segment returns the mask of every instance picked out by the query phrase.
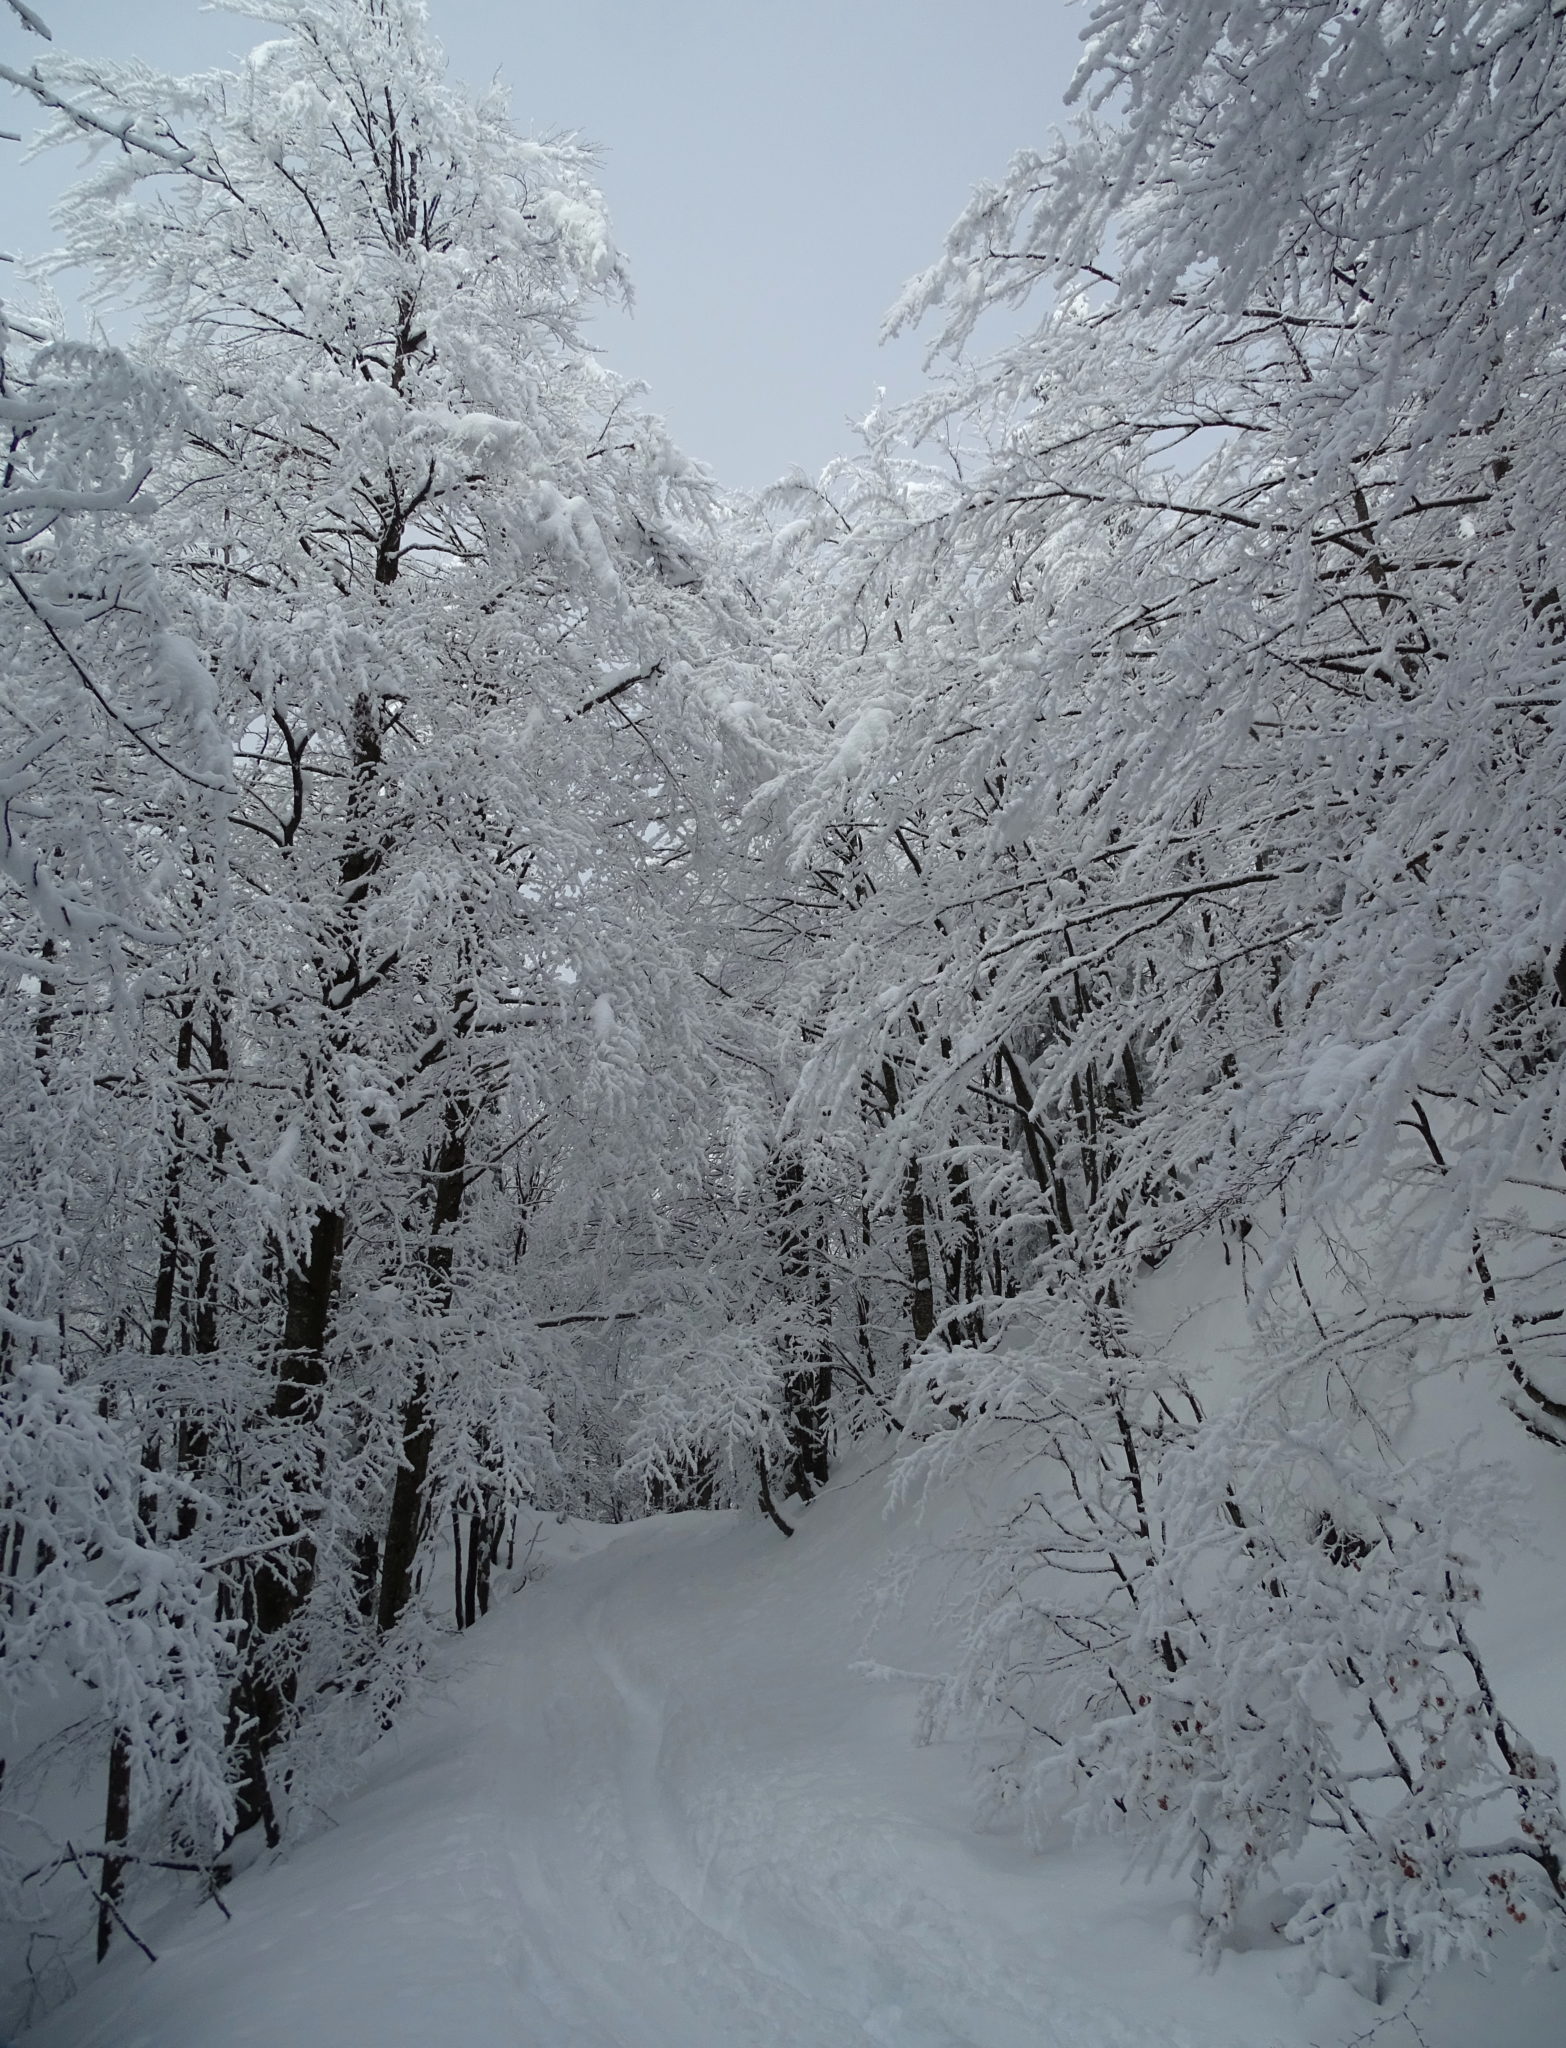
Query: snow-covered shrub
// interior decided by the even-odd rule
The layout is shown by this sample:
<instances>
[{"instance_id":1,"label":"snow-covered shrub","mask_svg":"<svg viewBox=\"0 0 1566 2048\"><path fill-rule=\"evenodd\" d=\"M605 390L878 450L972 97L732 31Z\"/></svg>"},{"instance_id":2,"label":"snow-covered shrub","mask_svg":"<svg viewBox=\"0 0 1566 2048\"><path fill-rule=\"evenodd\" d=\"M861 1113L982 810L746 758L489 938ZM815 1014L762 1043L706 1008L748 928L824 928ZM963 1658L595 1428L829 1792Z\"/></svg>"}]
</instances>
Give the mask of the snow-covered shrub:
<instances>
[{"instance_id":1,"label":"snow-covered shrub","mask_svg":"<svg viewBox=\"0 0 1566 2048\"><path fill-rule=\"evenodd\" d=\"M1274 1409L1253 1397L1168 1450L1149 1482L1155 1538L1123 1642L1108 1660L1123 1698L1037 1770L1040 1781L1065 1774L1076 1783L1078 1816L1104 1828L1138 1830L1147 1860L1191 1869L1208 1958L1283 1881L1289 1906L1278 1925L1319 1967L1375 1988L1377 1960L1438 1967L1456 1955L1483 1964L1487 1938L1530 1920L1553 1955L1566 1931L1565 1830L1555 1769L1504 1716L1473 1638L1478 1530L1494 1554L1507 1525L1510 1478L1503 1468L1472 1468L1456 1455L1406 1464L1359 1450L1342 1424L1281 1427ZM1324 1858L1305 1853L1315 1835L1329 1845Z\"/></svg>"},{"instance_id":2,"label":"snow-covered shrub","mask_svg":"<svg viewBox=\"0 0 1566 2048\"><path fill-rule=\"evenodd\" d=\"M87 1686L105 1753L112 1736L126 1749L141 1844L156 1849L176 1825L203 1861L214 1859L234 1810L224 1755L224 1726L234 1633L218 1616L214 1576L184 1545L157 1542L145 1525L140 1445L129 1428L101 1414L94 1388L69 1385L60 1371L54 1333L27 1328L8 1315L5 1332L13 1348L0 1387L0 1685L10 1735L50 1692ZM16 1889L25 1868L49 1862L47 1838L25 1827L26 1809L11 1803L0 1859L8 1906L28 1919L37 1896Z\"/></svg>"}]
</instances>

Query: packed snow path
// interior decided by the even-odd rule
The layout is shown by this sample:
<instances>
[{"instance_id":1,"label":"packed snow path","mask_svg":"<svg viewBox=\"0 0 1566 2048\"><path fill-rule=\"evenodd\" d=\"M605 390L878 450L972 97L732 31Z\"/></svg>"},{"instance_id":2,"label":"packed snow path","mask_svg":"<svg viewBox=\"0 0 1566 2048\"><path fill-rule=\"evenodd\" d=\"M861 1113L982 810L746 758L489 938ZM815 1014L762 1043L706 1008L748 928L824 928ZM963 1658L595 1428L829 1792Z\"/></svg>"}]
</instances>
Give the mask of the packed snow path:
<instances>
[{"instance_id":1,"label":"packed snow path","mask_svg":"<svg viewBox=\"0 0 1566 2048\"><path fill-rule=\"evenodd\" d=\"M235 1880L228 1924L210 1906L152 1929L156 1967L128 1953L30 2035L24 2048L750 2048L1336 2048L1383 2016L1335 1984L1298 2005L1280 1981L1276 1952L1235 1957L1214 1979L1179 1947L1180 1884L1123 1887L1118 1853L1100 1845L1033 1859L1015 1842L974 1834L961 1753L912 1746L913 1689L859 1675L865 1585L899 1537L881 1515L879 1475L865 1473L805 1512L795 1541L730 1515L680 1515L611 1531L558 1532L586 1554L561 1556L457 1646L438 1696L386 1743L335 1824L285 1858ZM1551 2039L1499 2025L1503 2005L1470 1984L1451 2041ZM887 1639L905 1653L917 1637L910 1616ZM1431 2048L1450 2038L1422 2021Z\"/></svg>"}]
</instances>

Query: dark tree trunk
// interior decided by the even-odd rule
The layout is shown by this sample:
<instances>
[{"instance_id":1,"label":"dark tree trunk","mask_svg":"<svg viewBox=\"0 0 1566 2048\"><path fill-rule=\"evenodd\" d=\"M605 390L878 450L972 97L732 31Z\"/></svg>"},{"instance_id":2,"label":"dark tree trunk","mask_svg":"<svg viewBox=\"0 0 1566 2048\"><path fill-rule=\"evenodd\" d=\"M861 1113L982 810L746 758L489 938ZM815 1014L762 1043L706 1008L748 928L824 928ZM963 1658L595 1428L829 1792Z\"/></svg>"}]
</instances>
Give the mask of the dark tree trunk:
<instances>
[{"instance_id":1,"label":"dark tree trunk","mask_svg":"<svg viewBox=\"0 0 1566 2048\"><path fill-rule=\"evenodd\" d=\"M824 1265L812 1260L812 1238L804 1192L803 1162L797 1150L785 1154L776 1163L775 1188L779 1219L779 1262L781 1276L799 1322L809 1326L789 1342L796 1361L784 1378L785 1422L789 1448L786 1488L808 1503L829 1477L830 1409L832 1382L830 1339L830 1294L824 1279Z\"/></svg>"},{"instance_id":2,"label":"dark tree trunk","mask_svg":"<svg viewBox=\"0 0 1566 2048\"><path fill-rule=\"evenodd\" d=\"M756 1452L756 1459L760 1504L763 1511L785 1537L791 1537L794 1532L792 1525L787 1522L778 1511L772 1496L769 1473L764 1450L758 1446Z\"/></svg>"},{"instance_id":3,"label":"dark tree trunk","mask_svg":"<svg viewBox=\"0 0 1566 2048\"><path fill-rule=\"evenodd\" d=\"M481 1556L486 1546L486 1532L482 1512L473 1512L469 1518L468 1544L463 1587L463 1604L462 1625L469 1628L474 1626L478 1617L478 1592Z\"/></svg>"},{"instance_id":4,"label":"dark tree trunk","mask_svg":"<svg viewBox=\"0 0 1566 2048\"><path fill-rule=\"evenodd\" d=\"M960 1322L965 1342L976 1346L984 1342L985 1326L982 1308L977 1305L985 1290L985 1277L982 1234L965 1161L959 1158L948 1161L948 1183L951 1191L953 1215L960 1221L962 1233L952 1267L948 1292L948 1307L955 1309L966 1303L972 1305Z\"/></svg>"},{"instance_id":5,"label":"dark tree trunk","mask_svg":"<svg viewBox=\"0 0 1566 2048\"><path fill-rule=\"evenodd\" d=\"M125 1859L112 1851L127 1844L130 1832L132 1763L129 1739L124 1730L117 1728L110 1742L104 1833L105 1855L102 1864L96 1940L97 1959L101 1962L110 1950L117 1909L123 1900Z\"/></svg>"},{"instance_id":6,"label":"dark tree trunk","mask_svg":"<svg viewBox=\"0 0 1566 2048\"><path fill-rule=\"evenodd\" d=\"M354 1582L356 1605L361 1616L368 1620L375 1617L377 1610L377 1596L380 1562L380 1546L374 1531L362 1531L355 1542Z\"/></svg>"},{"instance_id":7,"label":"dark tree trunk","mask_svg":"<svg viewBox=\"0 0 1566 2048\"><path fill-rule=\"evenodd\" d=\"M902 1197L902 1207L910 1275L910 1322L915 1348L922 1347L935 1334L937 1318L929 1246L928 1214L918 1154L911 1153L905 1167Z\"/></svg>"},{"instance_id":8,"label":"dark tree trunk","mask_svg":"<svg viewBox=\"0 0 1566 2048\"><path fill-rule=\"evenodd\" d=\"M901 1203L910 1279L909 1314L914 1349L920 1348L934 1335L936 1327L936 1306L930 1252L928 1213L918 1153L910 1151L904 1171ZM900 1106L900 1092L896 1071L890 1060L882 1060L881 1086L887 1118L894 1118Z\"/></svg>"},{"instance_id":9,"label":"dark tree trunk","mask_svg":"<svg viewBox=\"0 0 1566 2048\"><path fill-rule=\"evenodd\" d=\"M419 1373L402 1416L402 1456L394 1484L383 1548L382 1574L377 1616L382 1631L393 1627L410 1600L434 1433L423 1372ZM430 1233L424 1256L428 1310L435 1316L450 1307L456 1228L466 1190L467 1141L471 1107L465 1099L451 1099L445 1106L445 1128L432 1171L434 1185Z\"/></svg>"},{"instance_id":10,"label":"dark tree trunk","mask_svg":"<svg viewBox=\"0 0 1566 2048\"><path fill-rule=\"evenodd\" d=\"M266 1779L266 1761L283 1736L297 1683L285 1660L269 1657L269 1650L302 1610L314 1582L315 1552L303 1511L289 1511L283 1533L292 1540L256 1564L248 1589L250 1631L244 1670L232 1701L230 1724L240 1748L242 1767L237 1800L236 1833L261 1824L270 1846L279 1839L275 1808ZM286 1273L283 1342L271 1408L272 1420L308 1429L318 1417L326 1373L326 1352L344 1234L341 1214L322 1208L315 1215L305 1259ZM308 1447L294 1477L295 1495L307 1499L316 1484Z\"/></svg>"},{"instance_id":11,"label":"dark tree trunk","mask_svg":"<svg viewBox=\"0 0 1566 2048\"><path fill-rule=\"evenodd\" d=\"M395 1477L383 1545L379 1597L376 1610L379 1628L384 1631L394 1627L411 1596L422 1518L423 1498L433 1440L433 1428L426 1409L424 1381L420 1374L402 1415L402 1458Z\"/></svg>"}]
</instances>

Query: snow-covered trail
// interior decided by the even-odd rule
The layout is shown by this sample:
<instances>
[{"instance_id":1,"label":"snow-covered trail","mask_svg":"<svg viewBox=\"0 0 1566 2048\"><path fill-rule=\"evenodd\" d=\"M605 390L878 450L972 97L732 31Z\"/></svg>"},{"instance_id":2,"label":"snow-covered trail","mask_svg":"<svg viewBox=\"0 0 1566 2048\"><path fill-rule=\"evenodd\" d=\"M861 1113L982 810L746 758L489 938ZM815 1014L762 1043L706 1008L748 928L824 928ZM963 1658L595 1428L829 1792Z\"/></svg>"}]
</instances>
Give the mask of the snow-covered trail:
<instances>
[{"instance_id":1,"label":"snow-covered trail","mask_svg":"<svg viewBox=\"0 0 1566 2048\"><path fill-rule=\"evenodd\" d=\"M128 1954L30 2035L25 2048L466 2048L1199 2048L1307 2048L1345 2042L1379 2016L1338 1985L1295 2005L1270 1954L1237 1957L1215 1978L1202 1976L1174 1938L1180 1886L1123 1888L1117 1854L1100 1846L1035 1860L1014 1843L973 1834L960 1755L911 1745L912 1690L860 1677L862 1588L893 1540L873 1474L817 1502L793 1541L729 1515L687 1515L636 1524L521 1590L454 1649L442 1693L376 1754L365 1786L327 1830L283 1860L236 1879L226 1925L213 1908L155 1931L156 1967ZM1504 2037L1476 2011L1466 2040Z\"/></svg>"}]
</instances>

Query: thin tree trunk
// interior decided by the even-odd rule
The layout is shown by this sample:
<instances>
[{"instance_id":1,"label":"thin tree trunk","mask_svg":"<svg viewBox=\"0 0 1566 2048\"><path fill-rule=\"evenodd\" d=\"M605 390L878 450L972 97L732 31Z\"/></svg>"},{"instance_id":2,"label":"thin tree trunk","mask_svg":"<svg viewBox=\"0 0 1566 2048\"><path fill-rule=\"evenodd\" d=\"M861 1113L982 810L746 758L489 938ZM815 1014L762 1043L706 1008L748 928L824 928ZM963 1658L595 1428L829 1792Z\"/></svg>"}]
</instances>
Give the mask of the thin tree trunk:
<instances>
[{"instance_id":1,"label":"thin tree trunk","mask_svg":"<svg viewBox=\"0 0 1566 2048\"><path fill-rule=\"evenodd\" d=\"M786 1537L791 1537L794 1532L792 1525L787 1522L777 1510L772 1496L768 1469L764 1450L758 1445L756 1452L760 1506L774 1524Z\"/></svg>"},{"instance_id":2,"label":"thin tree trunk","mask_svg":"<svg viewBox=\"0 0 1566 2048\"><path fill-rule=\"evenodd\" d=\"M911 1280L909 1310L915 1347L922 1347L935 1333L937 1318L929 1246L928 1215L919 1156L911 1152L905 1165L902 1196L902 1209Z\"/></svg>"},{"instance_id":3,"label":"thin tree trunk","mask_svg":"<svg viewBox=\"0 0 1566 2048\"><path fill-rule=\"evenodd\" d=\"M124 1890L126 1860L112 1852L128 1843L131 1823L132 1755L128 1731L116 1726L110 1737L103 1835L104 1848L97 1923L97 1959L102 1962L110 1947ZM148 1356L166 1357L170 1346L179 1274L184 1187L185 1125L183 1113L175 1113L158 1236L158 1255L148 1336ZM175 1054L175 1074L186 1075L193 1069L196 1045L193 999L182 1005ZM160 1460L155 1442L143 1457L147 1470L154 1471ZM179 1536L188 1535L188 1509L181 1503ZM176 1458L183 1438L183 1423L176 1437ZM143 1513L151 1503L144 1496Z\"/></svg>"},{"instance_id":4,"label":"thin tree trunk","mask_svg":"<svg viewBox=\"0 0 1566 2048\"><path fill-rule=\"evenodd\" d=\"M796 1149L777 1161L775 1183L780 1224L779 1269L798 1319L810 1318L810 1336L799 1334L789 1341L795 1360L785 1378L786 1425L790 1452L787 1488L808 1504L829 1477L829 1415L832 1386L830 1338L830 1295L823 1285L824 1265L812 1259L804 1193L803 1163Z\"/></svg>"},{"instance_id":5,"label":"thin tree trunk","mask_svg":"<svg viewBox=\"0 0 1566 2048\"><path fill-rule=\"evenodd\" d=\"M279 1839L275 1808L266 1779L266 1760L282 1738L296 1691L296 1675L268 1660L268 1649L299 1614L312 1590L316 1559L304 1509L289 1509L282 1533L292 1540L256 1565L248 1589L250 1633L246 1665L232 1702L231 1726L244 1754L236 1808L236 1833L261 1824L270 1847ZM288 1270L285 1280L285 1320L278 1375L271 1405L271 1420L307 1430L318 1418L326 1374L325 1359L344 1233L343 1220L338 1211L323 1208L316 1212L304 1261ZM317 1474L301 1465L293 1474L295 1498L309 1498Z\"/></svg>"},{"instance_id":6,"label":"thin tree trunk","mask_svg":"<svg viewBox=\"0 0 1566 2048\"><path fill-rule=\"evenodd\" d=\"M123 1901L125 1859L111 1852L126 1845L130 1830L132 1761L129 1737L123 1729L116 1729L110 1744L104 1835L105 1847L99 1893L96 1946L97 1959L101 1962L110 1949L117 1910Z\"/></svg>"},{"instance_id":7,"label":"thin tree trunk","mask_svg":"<svg viewBox=\"0 0 1566 2048\"><path fill-rule=\"evenodd\" d=\"M485 1544L485 1531L484 1520L481 1510L470 1514L466 1566L463 1583L463 1602L462 1625L468 1628L475 1626L478 1616L478 1590L481 1554Z\"/></svg>"}]
</instances>

